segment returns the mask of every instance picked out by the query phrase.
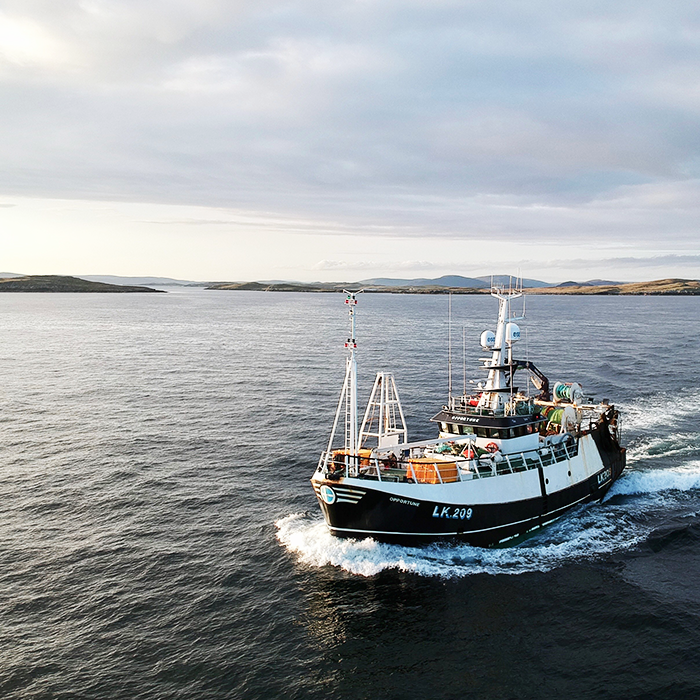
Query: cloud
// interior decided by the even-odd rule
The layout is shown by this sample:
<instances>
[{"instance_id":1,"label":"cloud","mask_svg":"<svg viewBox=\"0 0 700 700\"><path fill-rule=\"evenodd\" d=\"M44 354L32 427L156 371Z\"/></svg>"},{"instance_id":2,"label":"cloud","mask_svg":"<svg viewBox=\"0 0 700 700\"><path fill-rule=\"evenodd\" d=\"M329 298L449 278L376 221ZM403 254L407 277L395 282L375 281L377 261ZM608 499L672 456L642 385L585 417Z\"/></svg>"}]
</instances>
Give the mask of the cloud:
<instances>
[{"instance_id":1,"label":"cloud","mask_svg":"<svg viewBox=\"0 0 700 700\"><path fill-rule=\"evenodd\" d=\"M246 229L368 238L443 238L475 242L523 241L532 246L590 245L602 249L631 247L632 258L647 260L667 250L682 258L696 253L700 190L699 18L695 3L683 0L670 5L650 0L635 3L531 1L373 0L331 4L317 0L144 0L136 4L96 0L6 0L0 20L0 130L0 195L186 204L213 209L211 218L152 218L163 225L238 231Z\"/></svg>"},{"instance_id":2,"label":"cloud","mask_svg":"<svg viewBox=\"0 0 700 700\"><path fill-rule=\"evenodd\" d=\"M664 256L642 257L623 257L595 260L596 264L600 266L613 267L640 268L638 267L652 268L669 267L667 266L682 267L700 268L700 255L662 255ZM590 263L590 260L584 262Z\"/></svg>"},{"instance_id":3,"label":"cloud","mask_svg":"<svg viewBox=\"0 0 700 700\"><path fill-rule=\"evenodd\" d=\"M0 11L0 58L4 64L23 69L30 68L50 69L55 64L69 61L72 53L70 47L53 36L37 22L29 18L20 17L13 18Z\"/></svg>"},{"instance_id":4,"label":"cloud","mask_svg":"<svg viewBox=\"0 0 700 700\"><path fill-rule=\"evenodd\" d=\"M312 270L323 271L391 271L395 272L406 271L425 271L441 269L441 265L427 261L410 260L385 262L362 260L351 261L329 260L321 260L311 267Z\"/></svg>"},{"instance_id":5,"label":"cloud","mask_svg":"<svg viewBox=\"0 0 700 700\"><path fill-rule=\"evenodd\" d=\"M631 270L675 267L676 268L694 268L700 270L700 254L695 255L664 255L645 257L614 257L560 258L518 259L517 263L530 269L559 270L569 270L581 267L588 269L592 267L603 269L618 269L622 268ZM371 260L333 260L323 259L307 269L322 271L383 271L402 272L436 271L441 274L447 268L455 270L475 272L479 270L483 272L485 265L493 263L480 259L475 263L474 259L453 259L447 267L444 263L424 260L383 261ZM505 266L511 268L514 260L506 260Z\"/></svg>"}]
</instances>

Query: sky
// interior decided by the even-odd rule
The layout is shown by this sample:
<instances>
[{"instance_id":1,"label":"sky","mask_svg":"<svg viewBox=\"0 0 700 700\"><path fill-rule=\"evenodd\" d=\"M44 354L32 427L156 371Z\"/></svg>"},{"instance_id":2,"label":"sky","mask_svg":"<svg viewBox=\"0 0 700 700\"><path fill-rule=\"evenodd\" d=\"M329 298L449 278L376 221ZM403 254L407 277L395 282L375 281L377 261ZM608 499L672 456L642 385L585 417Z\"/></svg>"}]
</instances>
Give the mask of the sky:
<instances>
[{"instance_id":1,"label":"sky","mask_svg":"<svg viewBox=\"0 0 700 700\"><path fill-rule=\"evenodd\" d=\"M277 279L347 281L383 276L407 278L444 275L520 274L551 282L600 278L624 281L700 276L700 3L687 1L509 0L61 0L0 0L0 271L31 274L155 275L198 280Z\"/></svg>"}]
</instances>

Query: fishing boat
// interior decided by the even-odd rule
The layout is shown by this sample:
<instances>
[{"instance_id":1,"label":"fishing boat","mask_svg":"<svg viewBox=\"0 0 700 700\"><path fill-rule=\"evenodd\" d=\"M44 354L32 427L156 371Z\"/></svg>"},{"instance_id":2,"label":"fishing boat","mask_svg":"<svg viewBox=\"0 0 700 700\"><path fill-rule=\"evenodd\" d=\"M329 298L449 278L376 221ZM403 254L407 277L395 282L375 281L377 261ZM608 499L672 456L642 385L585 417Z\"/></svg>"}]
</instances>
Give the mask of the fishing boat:
<instances>
[{"instance_id":1,"label":"fishing boat","mask_svg":"<svg viewBox=\"0 0 700 700\"><path fill-rule=\"evenodd\" d=\"M524 308L515 316L513 302L523 296L522 285L491 288L499 306L496 331L483 331L479 342L488 357L480 358L486 379L475 384L476 392L454 396L448 391L448 401L431 420L438 425L438 437L411 443L394 377L390 373L378 372L362 420L358 421L355 316L357 293L345 292L350 322L345 377L329 440L311 480L327 525L332 535L400 543L412 543L456 539L479 547L507 543L551 522L576 505L601 499L625 468L625 448L620 445L620 417L617 409L606 401L596 403L584 398L583 387L575 382L551 382L531 361L514 358L514 349L522 334L517 322L524 318ZM527 389L520 390L514 382L527 372Z\"/></svg>"}]
</instances>

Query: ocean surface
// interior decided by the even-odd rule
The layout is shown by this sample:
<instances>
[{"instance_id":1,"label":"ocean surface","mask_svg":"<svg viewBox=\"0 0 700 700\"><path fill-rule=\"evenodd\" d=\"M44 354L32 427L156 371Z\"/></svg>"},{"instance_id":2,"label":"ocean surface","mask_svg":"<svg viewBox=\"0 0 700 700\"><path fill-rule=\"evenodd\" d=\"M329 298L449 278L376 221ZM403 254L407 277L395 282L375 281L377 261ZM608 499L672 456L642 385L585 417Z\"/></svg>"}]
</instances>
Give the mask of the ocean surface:
<instances>
[{"instance_id":1,"label":"ocean surface","mask_svg":"<svg viewBox=\"0 0 700 700\"><path fill-rule=\"evenodd\" d=\"M330 429L344 371L346 308L341 295L207 291L194 289L160 294L0 294L0 429L3 460L0 475L0 699L341 698L353 699L698 698L700 688L700 299L644 297L529 297L518 356L531 359L554 381L580 381L586 394L621 406L629 468L603 502L581 507L516 547L484 550L456 544L412 548L334 539L326 533L309 481ZM357 325L361 404L377 370L394 371L412 440L436 434L429 419L445 401L447 390L447 297L364 294L359 297ZM488 296L453 296L453 383L456 390L477 376L478 334L494 327L498 303Z\"/></svg>"}]
</instances>

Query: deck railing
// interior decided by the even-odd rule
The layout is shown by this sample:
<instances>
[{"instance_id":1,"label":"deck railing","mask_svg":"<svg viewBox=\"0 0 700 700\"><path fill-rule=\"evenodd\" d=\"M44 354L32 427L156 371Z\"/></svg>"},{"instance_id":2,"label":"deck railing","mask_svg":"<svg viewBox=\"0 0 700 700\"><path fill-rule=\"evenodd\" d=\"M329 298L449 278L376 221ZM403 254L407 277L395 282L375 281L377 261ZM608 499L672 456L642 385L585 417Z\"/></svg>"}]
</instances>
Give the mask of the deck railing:
<instances>
[{"instance_id":1,"label":"deck railing","mask_svg":"<svg viewBox=\"0 0 700 700\"><path fill-rule=\"evenodd\" d=\"M562 442L540 448L535 451L507 454L497 453L490 457L457 462L457 480L463 481L515 473L548 466L575 457L578 453L578 441ZM324 452L320 458L318 466L329 476L361 478L381 481L402 482L418 482L415 467L413 460L399 460L389 465L386 460L381 460L375 457L370 458L343 454L336 454ZM431 467L435 473L435 481L427 481L421 477L423 483L446 483L439 466L455 465L454 461L443 461L436 458L435 463L421 462L422 471ZM431 455L424 455L421 459L428 459Z\"/></svg>"}]
</instances>

